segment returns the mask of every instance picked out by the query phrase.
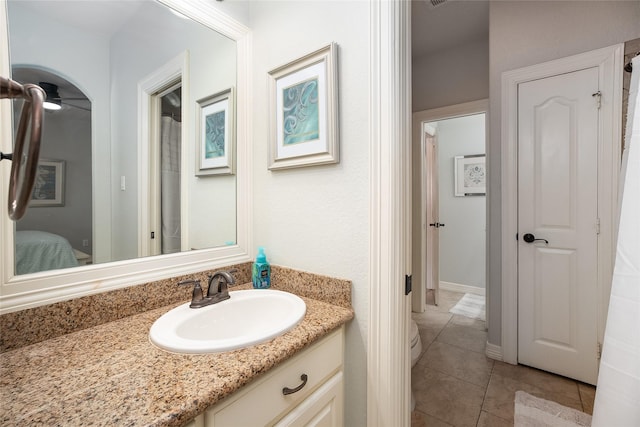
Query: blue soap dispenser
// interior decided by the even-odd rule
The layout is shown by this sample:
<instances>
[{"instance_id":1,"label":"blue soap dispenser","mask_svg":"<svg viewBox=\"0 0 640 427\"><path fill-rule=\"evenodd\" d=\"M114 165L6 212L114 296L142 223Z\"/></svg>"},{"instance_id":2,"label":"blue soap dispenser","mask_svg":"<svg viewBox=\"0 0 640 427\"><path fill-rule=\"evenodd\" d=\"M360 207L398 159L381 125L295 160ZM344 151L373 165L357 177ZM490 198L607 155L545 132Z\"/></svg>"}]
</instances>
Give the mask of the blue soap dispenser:
<instances>
[{"instance_id":1,"label":"blue soap dispenser","mask_svg":"<svg viewBox=\"0 0 640 427\"><path fill-rule=\"evenodd\" d=\"M270 278L271 270L270 265L267 260L264 251L264 247L259 247L257 256L252 268L252 278L253 288L258 289L266 289L270 287Z\"/></svg>"}]
</instances>

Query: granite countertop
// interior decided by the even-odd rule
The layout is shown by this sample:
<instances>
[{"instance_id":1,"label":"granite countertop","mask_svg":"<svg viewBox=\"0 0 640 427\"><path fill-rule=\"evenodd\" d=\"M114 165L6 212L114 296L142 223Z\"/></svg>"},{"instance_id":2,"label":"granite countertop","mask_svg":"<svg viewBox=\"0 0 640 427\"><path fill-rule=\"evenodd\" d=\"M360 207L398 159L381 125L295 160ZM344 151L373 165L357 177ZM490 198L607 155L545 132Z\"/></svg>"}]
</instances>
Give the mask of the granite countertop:
<instances>
[{"instance_id":1,"label":"granite countertop","mask_svg":"<svg viewBox=\"0 0 640 427\"><path fill-rule=\"evenodd\" d=\"M174 304L20 348L0 354L0 419L3 426L18 425L167 426L182 426L207 408L353 318L353 310L314 299L302 297L308 307L303 320L296 328L268 342L243 349L218 354L188 355L168 353L149 343L148 332L153 322L163 314L179 304Z\"/></svg>"}]
</instances>

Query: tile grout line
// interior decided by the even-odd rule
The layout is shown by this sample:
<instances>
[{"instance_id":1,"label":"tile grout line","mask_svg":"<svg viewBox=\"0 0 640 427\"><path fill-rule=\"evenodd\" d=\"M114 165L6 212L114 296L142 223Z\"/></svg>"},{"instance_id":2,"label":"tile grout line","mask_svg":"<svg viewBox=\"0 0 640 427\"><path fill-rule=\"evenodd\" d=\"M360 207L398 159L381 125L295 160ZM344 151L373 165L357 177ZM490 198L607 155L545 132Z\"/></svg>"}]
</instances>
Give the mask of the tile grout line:
<instances>
[{"instance_id":1,"label":"tile grout line","mask_svg":"<svg viewBox=\"0 0 640 427\"><path fill-rule=\"evenodd\" d=\"M481 408L480 415L481 415L483 410L484 410L484 405L487 397L488 391L488 389L494 376L495 365L495 361L492 362L494 362L492 366L491 372L489 378L489 380L486 387ZM513 420L509 420L498 415L488 411L484 411L485 412L497 418L510 422L514 421ZM479 419L478 417L478 421L479 423Z\"/></svg>"},{"instance_id":2,"label":"tile grout line","mask_svg":"<svg viewBox=\"0 0 640 427\"><path fill-rule=\"evenodd\" d=\"M495 366L495 362L494 362L491 367L491 372L490 372L488 381L484 391L483 399L481 405L481 407L477 422L476 423L476 427L478 427L478 426L482 413L486 399L488 391L489 386L491 382L492 376L493 378L493 373Z\"/></svg>"}]
</instances>

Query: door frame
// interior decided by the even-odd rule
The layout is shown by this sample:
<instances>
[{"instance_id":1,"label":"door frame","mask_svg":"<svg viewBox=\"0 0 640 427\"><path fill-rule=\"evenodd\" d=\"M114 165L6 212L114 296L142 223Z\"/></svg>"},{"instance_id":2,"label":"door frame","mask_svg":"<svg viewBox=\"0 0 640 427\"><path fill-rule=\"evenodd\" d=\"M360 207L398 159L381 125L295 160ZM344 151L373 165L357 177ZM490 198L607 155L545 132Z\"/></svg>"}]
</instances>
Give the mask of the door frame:
<instances>
[{"instance_id":1,"label":"door frame","mask_svg":"<svg viewBox=\"0 0 640 427\"><path fill-rule=\"evenodd\" d=\"M141 80L138 86L138 186L138 196L140 201L138 205L138 257L144 257L161 254L160 239L151 242L150 235L151 231L160 232L160 219L157 207L160 203L158 198L160 193L159 182L153 178L160 175L157 164L151 160L157 150L154 145L159 137L159 121L154 117L160 117L157 94L176 84L180 80L182 89L182 106L189 105L187 97L189 89L189 51L184 51ZM184 127L181 133L181 170L186 171L188 155L187 148L190 136L188 128ZM188 185L186 180L181 180L181 205L185 210L188 205ZM181 231L183 236L188 236L188 210L182 214ZM182 120L187 124L189 119L189 108L183 108ZM183 251L189 247L187 239L182 240ZM151 189L151 182L155 183Z\"/></svg>"},{"instance_id":2,"label":"door frame","mask_svg":"<svg viewBox=\"0 0 640 427\"><path fill-rule=\"evenodd\" d=\"M501 127L502 148L501 152L502 248L501 260L502 264L502 292L501 307L502 329L501 344L502 360L515 365L518 361L518 299L518 267L516 234L518 230L517 198L518 194L517 177L517 118L518 84L593 67L599 67L599 87L602 95L599 120L598 163L598 192L598 212L600 220L600 234L598 240L598 342L602 342L608 307L614 256L619 170L621 154L622 74L624 44L619 44L587 52L502 73L502 114Z\"/></svg>"},{"instance_id":3,"label":"door frame","mask_svg":"<svg viewBox=\"0 0 640 427\"><path fill-rule=\"evenodd\" d=\"M421 239L413 239L412 248L413 281L416 285L412 292L412 311L417 312L424 312L426 308L426 262L424 262L426 255L427 234L426 213L426 188L424 178L428 172L425 160L426 148L426 139L424 134L425 126L429 122L485 113L485 151L488 163L490 162L488 150L489 133L489 99L479 100L426 110L414 112L412 120L412 159L413 173L412 198L421 205L413 207L413 236L421 235ZM488 246L484 245L487 251L485 275L489 274L489 257ZM488 303L489 287L486 279L487 287L485 294ZM489 194L490 190L487 185L487 200L489 200ZM488 219L489 203L486 203ZM490 231L487 227L487 237Z\"/></svg>"},{"instance_id":4,"label":"door frame","mask_svg":"<svg viewBox=\"0 0 640 427\"><path fill-rule=\"evenodd\" d=\"M163 255L162 251L164 235L162 229L162 160L162 97L171 92L183 87L182 76L181 78L148 98L149 104L149 129L148 154L149 172L148 176L149 206L145 206L149 211L148 225L150 230L155 231L155 237L147 242L149 253L143 256ZM184 179L180 179L180 206L185 215L188 214L188 201L182 198L182 188ZM183 149L183 141L181 135L180 140L181 171L185 163L182 159L186 157L187 150ZM182 106L183 97L181 97L181 110L185 110ZM189 249L181 246L181 251ZM181 216L181 228L183 220ZM141 239L145 237L140 235Z\"/></svg>"},{"instance_id":5,"label":"door frame","mask_svg":"<svg viewBox=\"0 0 640 427\"><path fill-rule=\"evenodd\" d=\"M438 227L431 227L431 224L439 223L439 187L438 140L436 135L437 129L424 121L422 125L421 140L423 141L424 151L421 161L423 168L420 182L423 187L423 191L420 201L420 209L425 211L421 225L425 235L421 237L421 253L425 254L422 258L420 267L422 280L421 291L426 294L429 290L429 284L433 285L434 296L433 300L435 305L439 305L439 232ZM420 302L421 308L425 308L426 299L424 294Z\"/></svg>"},{"instance_id":6,"label":"door frame","mask_svg":"<svg viewBox=\"0 0 640 427\"><path fill-rule=\"evenodd\" d=\"M411 194L411 167L411 2L400 0L370 0L370 94L369 127L370 149L369 153L370 189L369 295L367 345L367 426L410 426L410 352L409 329L411 298L408 294L406 275L411 275Z\"/></svg>"}]
</instances>

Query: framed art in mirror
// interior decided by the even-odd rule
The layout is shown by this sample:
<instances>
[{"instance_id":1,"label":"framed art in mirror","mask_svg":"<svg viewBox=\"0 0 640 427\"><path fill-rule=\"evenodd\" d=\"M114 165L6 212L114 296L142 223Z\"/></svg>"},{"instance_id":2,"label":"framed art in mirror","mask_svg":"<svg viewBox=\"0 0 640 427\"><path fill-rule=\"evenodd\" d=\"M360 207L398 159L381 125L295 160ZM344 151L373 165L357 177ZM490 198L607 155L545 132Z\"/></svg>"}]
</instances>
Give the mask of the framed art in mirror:
<instances>
[{"instance_id":1,"label":"framed art in mirror","mask_svg":"<svg viewBox=\"0 0 640 427\"><path fill-rule=\"evenodd\" d=\"M196 171L196 176L234 174L235 126L234 87L197 101L199 109L198 120L198 127L199 137L196 156L197 160Z\"/></svg>"},{"instance_id":2,"label":"framed art in mirror","mask_svg":"<svg viewBox=\"0 0 640 427\"><path fill-rule=\"evenodd\" d=\"M31 199L29 207L43 207L64 206L64 186L65 172L65 162L61 160L40 159L37 170L36 179L32 193Z\"/></svg>"},{"instance_id":3,"label":"framed art in mirror","mask_svg":"<svg viewBox=\"0 0 640 427\"><path fill-rule=\"evenodd\" d=\"M334 42L323 48L273 70L269 72L270 90L270 122L269 169L273 170L339 162L338 92L338 76L337 69L338 47Z\"/></svg>"}]
</instances>

